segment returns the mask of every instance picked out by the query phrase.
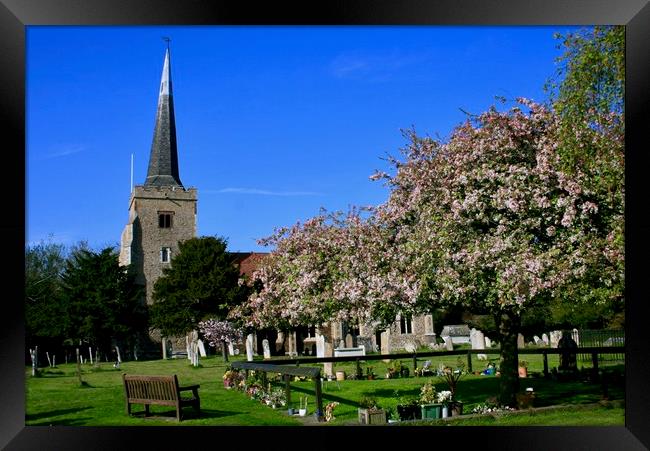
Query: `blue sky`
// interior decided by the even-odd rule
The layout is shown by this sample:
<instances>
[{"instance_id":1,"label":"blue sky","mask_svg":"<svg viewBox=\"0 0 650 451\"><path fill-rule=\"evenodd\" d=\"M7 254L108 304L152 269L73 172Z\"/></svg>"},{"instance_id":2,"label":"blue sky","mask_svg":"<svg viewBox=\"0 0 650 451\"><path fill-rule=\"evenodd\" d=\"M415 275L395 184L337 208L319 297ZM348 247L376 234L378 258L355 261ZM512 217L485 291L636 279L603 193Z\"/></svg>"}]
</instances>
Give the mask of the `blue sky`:
<instances>
[{"instance_id":1,"label":"blue sky","mask_svg":"<svg viewBox=\"0 0 650 451\"><path fill-rule=\"evenodd\" d=\"M196 27L27 27L27 55L26 244L50 239L70 246L84 239L94 248L117 244L128 217L132 153L134 157L134 185L145 181L165 47L162 36L171 37L173 83L181 182L187 187L198 188L198 234L225 237L231 251L264 251L255 241L272 233L275 227L286 226L318 214L320 208L345 211L350 205L375 205L387 199L387 188L367 178L377 169L388 169L382 157L397 153L407 143L399 130L413 127L420 133L444 138L466 118L462 110L477 114L495 104L495 97L545 99L544 82L555 73L555 59L561 53L552 34L576 29L568 27L486 27L414 26L248 27L214 26Z\"/></svg>"}]
</instances>

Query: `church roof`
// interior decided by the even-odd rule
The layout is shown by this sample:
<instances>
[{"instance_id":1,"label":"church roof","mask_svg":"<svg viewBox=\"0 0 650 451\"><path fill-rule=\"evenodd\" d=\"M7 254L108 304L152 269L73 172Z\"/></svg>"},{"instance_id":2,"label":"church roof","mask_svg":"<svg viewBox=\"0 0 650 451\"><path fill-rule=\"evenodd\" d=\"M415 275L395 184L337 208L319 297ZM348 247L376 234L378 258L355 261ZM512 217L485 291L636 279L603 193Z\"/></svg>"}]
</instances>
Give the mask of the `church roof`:
<instances>
[{"instance_id":1,"label":"church roof","mask_svg":"<svg viewBox=\"0 0 650 451\"><path fill-rule=\"evenodd\" d=\"M179 176L177 146L171 75L170 51L167 47L162 73L154 132L145 186L178 186L183 187Z\"/></svg>"}]
</instances>

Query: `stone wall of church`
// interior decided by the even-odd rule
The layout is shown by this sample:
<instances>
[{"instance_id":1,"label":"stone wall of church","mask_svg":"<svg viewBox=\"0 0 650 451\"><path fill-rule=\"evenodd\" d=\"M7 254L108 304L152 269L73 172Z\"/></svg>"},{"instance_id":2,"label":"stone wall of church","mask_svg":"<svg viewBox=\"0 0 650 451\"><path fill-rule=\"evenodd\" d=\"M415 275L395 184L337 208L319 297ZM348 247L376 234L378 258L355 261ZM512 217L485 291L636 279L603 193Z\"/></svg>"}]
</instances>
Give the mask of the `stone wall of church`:
<instances>
[{"instance_id":1,"label":"stone wall of church","mask_svg":"<svg viewBox=\"0 0 650 451\"><path fill-rule=\"evenodd\" d=\"M139 274L139 281L145 285L147 304L152 304L153 283L162 275L163 268L167 267L169 263L161 262L161 249L164 247L172 249L170 259L179 253L178 242L195 237L197 230L196 224L197 210L197 192L195 188L186 189L174 187L136 186L132 194L129 211L129 223L122 234L121 262L129 260L136 266ZM162 211L172 215L171 227L163 228L159 227L159 215Z\"/></svg>"}]
</instances>

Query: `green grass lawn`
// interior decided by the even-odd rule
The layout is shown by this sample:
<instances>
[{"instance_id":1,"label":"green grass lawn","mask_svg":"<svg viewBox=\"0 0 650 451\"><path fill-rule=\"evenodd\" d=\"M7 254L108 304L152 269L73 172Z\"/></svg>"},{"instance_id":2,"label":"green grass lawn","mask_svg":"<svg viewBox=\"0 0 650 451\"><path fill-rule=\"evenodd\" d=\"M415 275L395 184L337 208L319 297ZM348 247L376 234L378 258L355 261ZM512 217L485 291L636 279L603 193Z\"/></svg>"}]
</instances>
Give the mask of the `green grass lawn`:
<instances>
[{"instance_id":1,"label":"green grass lawn","mask_svg":"<svg viewBox=\"0 0 650 451\"><path fill-rule=\"evenodd\" d=\"M186 359L131 362L123 362L119 370L112 367L112 363L102 363L97 369L87 364L83 366L82 378L86 385L80 387L74 364L65 364L55 368L42 369L42 377L31 377L30 369L26 369L26 425L110 426L177 425L259 425L300 426L306 420L288 416L285 409L273 409L249 398L241 391L224 389L222 376L226 365L219 355L201 359L201 368L192 368ZM497 417L471 418L429 424L465 425L624 425L624 409L620 407L596 407L588 409L582 405L602 400L602 386L580 382L560 382L538 377L521 379L521 388L533 387L536 394L535 407L574 404L575 408ZM362 364L363 369L371 365L378 380L347 380L337 383L332 381L323 383L323 403L340 402L334 413L336 419L327 425L357 424L358 401L364 396L374 396L383 408L394 409L400 396L418 396L421 387L429 378L413 378L412 361L403 359L403 364L411 368L411 378L383 379L388 365L382 361L368 361ZM191 408L184 409L184 420L177 424L173 408L152 406L153 417L127 417L124 391L121 379L122 373L137 374L177 374L181 385L200 384L201 414L198 418ZM492 376L481 376L470 374L460 379L456 397L464 403L464 413L471 412L472 408L497 395L499 378ZM309 409L312 414L315 408L314 385L312 381L295 381L291 383L292 400L297 405L300 396L309 396ZM529 374L537 375L542 369L542 356L527 355ZM625 393L620 383L609 387L609 398L623 400ZM428 358L436 368L440 362L453 366L457 360L454 356ZM354 374L354 363L336 365L335 370L344 370L348 374ZM472 367L476 371L485 368L486 362L475 360ZM437 390L447 389L445 383L434 377ZM549 356L549 367L557 366L556 356ZM136 405L133 409L137 413L141 408ZM283 386L279 380L273 384Z\"/></svg>"}]
</instances>

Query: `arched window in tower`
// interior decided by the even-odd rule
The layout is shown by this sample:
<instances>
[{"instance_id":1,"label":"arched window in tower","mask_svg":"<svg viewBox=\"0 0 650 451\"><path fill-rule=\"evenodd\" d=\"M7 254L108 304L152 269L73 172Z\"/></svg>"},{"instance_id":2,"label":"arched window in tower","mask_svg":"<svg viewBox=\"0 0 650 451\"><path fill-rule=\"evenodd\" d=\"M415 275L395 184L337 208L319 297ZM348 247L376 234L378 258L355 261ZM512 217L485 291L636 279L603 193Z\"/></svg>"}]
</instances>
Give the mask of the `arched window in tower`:
<instances>
[{"instance_id":1,"label":"arched window in tower","mask_svg":"<svg viewBox=\"0 0 650 451\"><path fill-rule=\"evenodd\" d=\"M159 228L171 228L172 224L173 212L165 211L159 211L158 214L159 224Z\"/></svg>"},{"instance_id":2,"label":"arched window in tower","mask_svg":"<svg viewBox=\"0 0 650 451\"><path fill-rule=\"evenodd\" d=\"M163 263L169 263L171 259L171 248L169 247L162 247L160 253L160 261Z\"/></svg>"}]
</instances>

